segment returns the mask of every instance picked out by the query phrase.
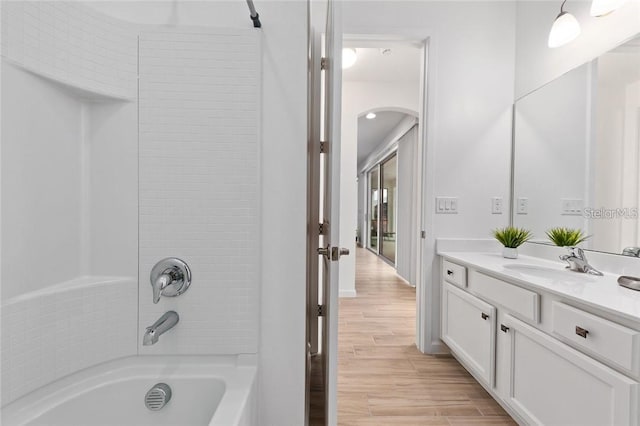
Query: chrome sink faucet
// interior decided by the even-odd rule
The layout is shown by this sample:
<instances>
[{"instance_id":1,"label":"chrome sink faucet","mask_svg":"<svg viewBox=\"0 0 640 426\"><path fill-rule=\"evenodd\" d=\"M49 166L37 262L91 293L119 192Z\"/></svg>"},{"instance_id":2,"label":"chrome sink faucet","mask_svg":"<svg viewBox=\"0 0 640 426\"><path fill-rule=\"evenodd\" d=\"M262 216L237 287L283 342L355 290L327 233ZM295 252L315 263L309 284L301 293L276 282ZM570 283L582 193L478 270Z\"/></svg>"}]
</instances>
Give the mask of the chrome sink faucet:
<instances>
[{"instance_id":1,"label":"chrome sink faucet","mask_svg":"<svg viewBox=\"0 0 640 426\"><path fill-rule=\"evenodd\" d=\"M568 254L560 256L560 259L567 262L568 264L567 268L573 271L601 276L604 274L597 270L590 265L589 264L583 249L576 247L568 247Z\"/></svg>"},{"instance_id":2,"label":"chrome sink faucet","mask_svg":"<svg viewBox=\"0 0 640 426\"><path fill-rule=\"evenodd\" d=\"M167 331L175 326L179 321L179 315L174 311L168 311L159 318L154 324L149 327L147 327L143 338L143 346L152 345L158 342L159 336L163 334Z\"/></svg>"}]
</instances>

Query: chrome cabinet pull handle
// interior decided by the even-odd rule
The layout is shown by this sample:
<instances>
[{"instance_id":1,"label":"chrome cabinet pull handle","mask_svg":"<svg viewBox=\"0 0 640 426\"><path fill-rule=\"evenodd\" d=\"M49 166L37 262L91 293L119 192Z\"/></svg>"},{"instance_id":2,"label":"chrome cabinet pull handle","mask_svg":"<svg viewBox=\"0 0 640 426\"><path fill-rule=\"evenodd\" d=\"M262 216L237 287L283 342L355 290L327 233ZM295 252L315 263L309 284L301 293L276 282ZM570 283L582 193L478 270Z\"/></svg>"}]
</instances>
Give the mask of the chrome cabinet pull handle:
<instances>
[{"instance_id":1,"label":"chrome cabinet pull handle","mask_svg":"<svg viewBox=\"0 0 640 426\"><path fill-rule=\"evenodd\" d=\"M509 331L509 327L508 327L503 324L502 323L500 327L502 332L507 333Z\"/></svg>"},{"instance_id":2,"label":"chrome cabinet pull handle","mask_svg":"<svg viewBox=\"0 0 640 426\"><path fill-rule=\"evenodd\" d=\"M589 332L589 331L581 327L577 326L576 325L575 330L576 334L581 337L586 339Z\"/></svg>"},{"instance_id":3,"label":"chrome cabinet pull handle","mask_svg":"<svg viewBox=\"0 0 640 426\"><path fill-rule=\"evenodd\" d=\"M451 276L452 274L453 276L453 271L451 270L447 270L447 274Z\"/></svg>"},{"instance_id":4,"label":"chrome cabinet pull handle","mask_svg":"<svg viewBox=\"0 0 640 426\"><path fill-rule=\"evenodd\" d=\"M489 315L483 312L482 311L481 316L483 320L487 320L489 317Z\"/></svg>"}]
</instances>

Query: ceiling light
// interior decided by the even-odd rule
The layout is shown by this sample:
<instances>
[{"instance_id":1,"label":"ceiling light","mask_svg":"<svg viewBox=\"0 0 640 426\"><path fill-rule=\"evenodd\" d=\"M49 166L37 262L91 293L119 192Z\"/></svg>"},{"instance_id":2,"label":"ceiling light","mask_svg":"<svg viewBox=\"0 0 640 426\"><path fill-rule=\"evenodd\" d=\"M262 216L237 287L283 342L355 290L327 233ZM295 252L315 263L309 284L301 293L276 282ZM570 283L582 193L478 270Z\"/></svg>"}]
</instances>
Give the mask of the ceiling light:
<instances>
[{"instance_id":1,"label":"ceiling light","mask_svg":"<svg viewBox=\"0 0 640 426\"><path fill-rule=\"evenodd\" d=\"M564 0L560 9L560 13L556 18L554 22L549 35L548 44L549 48L554 48L562 46L570 42L580 35L581 31L579 23L573 15L563 10L564 5L567 0Z\"/></svg>"},{"instance_id":2,"label":"ceiling light","mask_svg":"<svg viewBox=\"0 0 640 426\"><path fill-rule=\"evenodd\" d=\"M343 48L342 55L342 68L345 69L352 67L355 63L357 59L357 54L355 49L351 48Z\"/></svg>"},{"instance_id":3,"label":"ceiling light","mask_svg":"<svg viewBox=\"0 0 640 426\"><path fill-rule=\"evenodd\" d=\"M367 113L365 117L368 119L374 119L376 116L376 114L372 112L368 112L370 113Z\"/></svg>"},{"instance_id":4,"label":"ceiling light","mask_svg":"<svg viewBox=\"0 0 640 426\"><path fill-rule=\"evenodd\" d=\"M593 0L590 12L591 16L597 17L601 17L605 16L609 14L623 5L627 0Z\"/></svg>"}]
</instances>

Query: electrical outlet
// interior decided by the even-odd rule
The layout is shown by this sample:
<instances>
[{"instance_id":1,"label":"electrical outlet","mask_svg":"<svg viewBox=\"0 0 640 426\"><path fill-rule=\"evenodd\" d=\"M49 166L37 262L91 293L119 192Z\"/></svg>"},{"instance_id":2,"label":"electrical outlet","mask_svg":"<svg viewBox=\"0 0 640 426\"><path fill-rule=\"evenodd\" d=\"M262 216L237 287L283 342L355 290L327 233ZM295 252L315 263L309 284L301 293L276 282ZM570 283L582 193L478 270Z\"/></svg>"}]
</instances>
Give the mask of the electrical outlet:
<instances>
[{"instance_id":1,"label":"electrical outlet","mask_svg":"<svg viewBox=\"0 0 640 426\"><path fill-rule=\"evenodd\" d=\"M516 208L517 214L525 215L528 214L528 198L521 197L517 199L517 204Z\"/></svg>"},{"instance_id":2,"label":"electrical outlet","mask_svg":"<svg viewBox=\"0 0 640 426\"><path fill-rule=\"evenodd\" d=\"M436 214L458 214L458 197L436 197Z\"/></svg>"},{"instance_id":3,"label":"electrical outlet","mask_svg":"<svg viewBox=\"0 0 640 426\"><path fill-rule=\"evenodd\" d=\"M492 214L502 214L503 212L503 198L501 197L493 197L491 201L492 202L491 206L491 210Z\"/></svg>"}]
</instances>

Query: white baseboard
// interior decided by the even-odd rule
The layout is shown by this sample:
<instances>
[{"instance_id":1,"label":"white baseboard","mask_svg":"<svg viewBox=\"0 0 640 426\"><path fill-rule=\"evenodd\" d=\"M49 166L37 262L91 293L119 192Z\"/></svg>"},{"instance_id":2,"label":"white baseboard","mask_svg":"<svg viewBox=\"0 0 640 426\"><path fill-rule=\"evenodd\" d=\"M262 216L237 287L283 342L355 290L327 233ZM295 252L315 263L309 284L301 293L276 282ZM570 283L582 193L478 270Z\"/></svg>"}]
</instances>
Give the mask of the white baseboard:
<instances>
[{"instance_id":1,"label":"white baseboard","mask_svg":"<svg viewBox=\"0 0 640 426\"><path fill-rule=\"evenodd\" d=\"M424 348L418 347L418 348L423 354L436 355L440 355L449 354L450 352L449 348L439 339L431 342L429 346Z\"/></svg>"},{"instance_id":2,"label":"white baseboard","mask_svg":"<svg viewBox=\"0 0 640 426\"><path fill-rule=\"evenodd\" d=\"M352 298L357 296L355 289L351 289L347 290L340 289L339 292L339 297L343 298Z\"/></svg>"}]
</instances>

